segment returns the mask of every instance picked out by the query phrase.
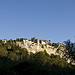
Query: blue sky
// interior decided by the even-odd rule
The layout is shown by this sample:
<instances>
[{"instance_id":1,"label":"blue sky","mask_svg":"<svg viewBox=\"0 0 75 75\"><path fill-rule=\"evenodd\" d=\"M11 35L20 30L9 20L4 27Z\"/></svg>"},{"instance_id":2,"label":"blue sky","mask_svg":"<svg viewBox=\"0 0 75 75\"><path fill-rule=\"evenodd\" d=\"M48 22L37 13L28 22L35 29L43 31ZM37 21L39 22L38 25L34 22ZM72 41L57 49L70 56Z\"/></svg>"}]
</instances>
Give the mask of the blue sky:
<instances>
[{"instance_id":1,"label":"blue sky","mask_svg":"<svg viewBox=\"0 0 75 75\"><path fill-rule=\"evenodd\" d=\"M74 39L75 33L75 0L0 0L0 39L9 39L13 38L11 39L22 38L20 37L31 39L32 37L36 37L40 39L51 40L53 42L61 42L61 44L64 40L71 39L73 41L75 41L75 37Z\"/></svg>"}]
</instances>

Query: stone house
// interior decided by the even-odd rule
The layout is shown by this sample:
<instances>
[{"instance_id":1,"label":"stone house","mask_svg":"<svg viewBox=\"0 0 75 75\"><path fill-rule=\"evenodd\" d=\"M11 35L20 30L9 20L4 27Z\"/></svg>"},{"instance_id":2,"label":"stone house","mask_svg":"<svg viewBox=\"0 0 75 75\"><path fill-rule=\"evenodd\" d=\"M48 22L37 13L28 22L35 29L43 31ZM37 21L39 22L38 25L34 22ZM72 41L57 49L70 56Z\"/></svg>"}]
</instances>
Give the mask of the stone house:
<instances>
[{"instance_id":1,"label":"stone house","mask_svg":"<svg viewBox=\"0 0 75 75\"><path fill-rule=\"evenodd\" d=\"M1 40L4 42L4 44L7 43L7 39Z\"/></svg>"}]
</instances>

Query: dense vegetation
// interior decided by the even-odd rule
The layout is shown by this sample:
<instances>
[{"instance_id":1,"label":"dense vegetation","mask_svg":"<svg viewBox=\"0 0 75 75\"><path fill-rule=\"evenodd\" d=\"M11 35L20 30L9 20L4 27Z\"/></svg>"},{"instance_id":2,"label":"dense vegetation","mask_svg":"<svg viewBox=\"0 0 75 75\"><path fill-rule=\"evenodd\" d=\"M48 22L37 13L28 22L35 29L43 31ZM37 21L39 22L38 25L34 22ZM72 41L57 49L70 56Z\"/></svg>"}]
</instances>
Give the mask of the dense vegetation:
<instances>
[{"instance_id":1,"label":"dense vegetation","mask_svg":"<svg viewBox=\"0 0 75 75\"><path fill-rule=\"evenodd\" d=\"M69 52L69 56L73 59L75 60L75 41L74 43L70 41L72 40L68 39L69 40L65 41L64 42L66 46L66 48Z\"/></svg>"},{"instance_id":2,"label":"dense vegetation","mask_svg":"<svg viewBox=\"0 0 75 75\"><path fill-rule=\"evenodd\" d=\"M47 53L44 49L44 52L39 52L34 54L32 53L28 53L27 50L18 46L17 47L15 43L14 42L13 44L11 39L9 42L5 44L1 41L0 42L0 75L20 75L31 74L29 75L33 74L32 75L36 74L43 75L51 75L49 74L54 75L75 75L75 66L73 66L70 64L66 63L65 59L60 58L60 57L55 55L51 55L51 56L47 54Z\"/></svg>"}]
</instances>

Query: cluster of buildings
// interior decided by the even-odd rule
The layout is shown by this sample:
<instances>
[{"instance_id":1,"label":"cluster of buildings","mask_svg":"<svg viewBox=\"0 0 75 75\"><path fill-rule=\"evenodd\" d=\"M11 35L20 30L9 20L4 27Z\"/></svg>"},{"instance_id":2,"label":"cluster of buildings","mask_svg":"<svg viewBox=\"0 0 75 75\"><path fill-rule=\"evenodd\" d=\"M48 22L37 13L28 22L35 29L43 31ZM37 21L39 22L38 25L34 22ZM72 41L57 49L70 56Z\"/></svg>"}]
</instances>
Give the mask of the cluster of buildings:
<instances>
[{"instance_id":1,"label":"cluster of buildings","mask_svg":"<svg viewBox=\"0 0 75 75\"><path fill-rule=\"evenodd\" d=\"M58 46L56 49L55 47L50 44L52 44L50 40L49 41L47 40L41 40L34 37L30 40L29 40L25 38L26 39L23 38L15 40L12 40L12 43L14 43L19 46L23 48L28 49L26 50L30 53L31 52L35 54L37 52L46 50L46 51L49 55L54 54L54 55L58 55L62 58L65 58L68 63L71 63L71 61L73 65L75 65L75 61L70 58L69 57L68 50L66 50L66 48L63 44L59 43L58 42ZM4 44L11 41L4 39L4 40L0 40L1 41L5 42L4 43Z\"/></svg>"},{"instance_id":2,"label":"cluster of buildings","mask_svg":"<svg viewBox=\"0 0 75 75\"><path fill-rule=\"evenodd\" d=\"M4 40L0 39L0 42L1 40L4 44L7 43L8 40L6 39L2 39Z\"/></svg>"},{"instance_id":3,"label":"cluster of buildings","mask_svg":"<svg viewBox=\"0 0 75 75\"><path fill-rule=\"evenodd\" d=\"M50 40L49 41L47 40L40 40L34 37L30 40L26 39L21 39L21 41L16 41L16 45L18 45L23 48L27 49L28 52L31 53L29 52L36 53L37 52L46 50L46 51L49 55L53 54L56 55L60 55L61 58L64 57L64 53L66 55L64 51L65 49L64 45L59 43L58 42L58 47L56 48L53 46L50 45L52 44ZM61 50L57 51L60 47ZM67 51L67 50L66 49L66 51Z\"/></svg>"}]
</instances>

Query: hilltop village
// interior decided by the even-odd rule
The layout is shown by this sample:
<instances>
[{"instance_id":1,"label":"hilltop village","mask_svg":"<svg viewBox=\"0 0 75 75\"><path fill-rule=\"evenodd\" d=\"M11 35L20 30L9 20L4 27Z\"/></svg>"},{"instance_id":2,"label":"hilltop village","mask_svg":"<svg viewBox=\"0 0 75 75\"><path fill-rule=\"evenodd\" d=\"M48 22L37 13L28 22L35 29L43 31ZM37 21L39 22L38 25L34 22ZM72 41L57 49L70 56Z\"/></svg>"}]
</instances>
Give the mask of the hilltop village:
<instances>
[{"instance_id":1,"label":"hilltop village","mask_svg":"<svg viewBox=\"0 0 75 75\"><path fill-rule=\"evenodd\" d=\"M19 38L15 40L12 40L12 43L16 43L14 44L17 45L21 47L21 48L25 48L29 53L30 55L30 51L31 52L35 54L36 52L43 51L45 50L49 55L54 54L55 55L59 55L61 59L62 58L65 58L67 62L73 64L71 65L75 65L75 61L70 57L69 58L69 53L67 49L66 51L66 46L64 44L58 43L51 43L51 41L49 40L41 40L37 38L33 37L33 38L30 39L32 40L29 40L25 38ZM1 41L3 41L4 44L8 42L10 42L10 40L8 40L4 39L4 40L0 40ZM10 44L9 47L10 48L11 48Z\"/></svg>"}]
</instances>

